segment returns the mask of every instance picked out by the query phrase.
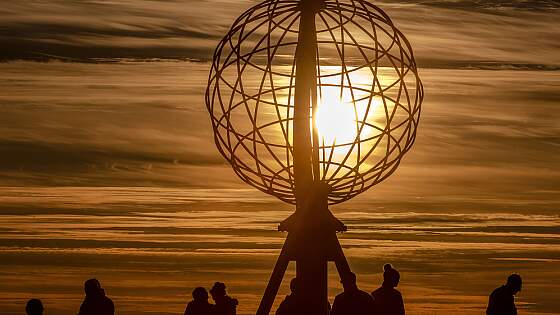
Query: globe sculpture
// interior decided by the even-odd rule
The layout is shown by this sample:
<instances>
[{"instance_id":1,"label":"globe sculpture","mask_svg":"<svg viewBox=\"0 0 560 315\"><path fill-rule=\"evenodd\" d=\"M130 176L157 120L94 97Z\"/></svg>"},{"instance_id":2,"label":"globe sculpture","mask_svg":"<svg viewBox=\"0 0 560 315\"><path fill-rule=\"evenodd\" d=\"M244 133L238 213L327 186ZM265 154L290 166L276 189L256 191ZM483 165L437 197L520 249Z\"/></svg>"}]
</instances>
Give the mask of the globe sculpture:
<instances>
[{"instance_id":1,"label":"globe sculpture","mask_svg":"<svg viewBox=\"0 0 560 315\"><path fill-rule=\"evenodd\" d=\"M419 120L423 91L410 43L380 8L364 0L268 0L255 5L237 19L215 50L206 93L206 104L211 117L216 145L238 176L252 186L285 202L296 205L295 213L279 225L279 229L289 233L278 259L257 314L268 315L289 261L295 261L297 278L307 304L305 312L311 314L327 314L327 297L326 266L328 261L334 261L342 279L351 271L335 234L347 228L328 211L328 205L342 202L354 197L387 178L396 170L403 156L413 145Z\"/></svg>"}]
</instances>

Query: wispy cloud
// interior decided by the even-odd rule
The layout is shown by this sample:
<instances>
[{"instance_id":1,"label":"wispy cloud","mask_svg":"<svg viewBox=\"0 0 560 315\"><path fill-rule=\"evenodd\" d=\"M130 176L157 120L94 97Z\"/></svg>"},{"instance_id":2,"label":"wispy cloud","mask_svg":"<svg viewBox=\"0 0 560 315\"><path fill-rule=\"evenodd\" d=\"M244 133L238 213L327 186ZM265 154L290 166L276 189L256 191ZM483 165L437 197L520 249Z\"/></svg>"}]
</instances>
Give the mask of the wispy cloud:
<instances>
[{"instance_id":1,"label":"wispy cloud","mask_svg":"<svg viewBox=\"0 0 560 315\"><path fill-rule=\"evenodd\" d=\"M4 87L0 111L0 138L2 185L158 186L175 187L239 188L244 186L216 150L208 115L203 101L208 68L208 64L177 62L100 64L18 62L2 64L0 79ZM471 210L556 211L560 205L557 197L560 174L554 166L560 164L560 127L556 107L560 99L557 89L558 75L556 71L501 71L420 69L427 95L415 148L408 153L398 171L385 183L378 185L354 201L366 207L387 207L391 209L467 209Z\"/></svg>"},{"instance_id":2,"label":"wispy cloud","mask_svg":"<svg viewBox=\"0 0 560 315\"><path fill-rule=\"evenodd\" d=\"M0 9L4 17L0 23L0 42L3 47L0 58L42 58L59 57L77 61L95 58L184 58L202 60L209 59L217 43L238 15L256 3L252 1L203 1L179 0L160 2L146 1L68 1L53 0L44 2L8 2ZM385 9L412 42L421 67L487 67L495 68L512 67L554 69L560 65L560 60L557 52L560 32L556 17L560 9L556 1L416 1L412 2L386 1L378 4Z\"/></svg>"},{"instance_id":3,"label":"wispy cloud","mask_svg":"<svg viewBox=\"0 0 560 315\"><path fill-rule=\"evenodd\" d=\"M274 231L274 226L292 211L287 208L279 211L276 203L267 204L250 197L255 193L248 190L202 190L147 188L39 188L35 189L1 188L0 193L1 211L11 208L6 196L25 199L31 210L35 204L46 204L49 210L0 216L0 255L3 271L0 277L5 285L0 287L3 309L16 311L25 298L47 292L49 309L64 313L79 304L81 297L80 282L92 276L98 277L122 313L176 313L184 308L185 301L192 288L202 285L209 286L215 280L225 281L231 294L240 300L239 314L253 314L286 234ZM444 313L459 309L465 314L479 314L486 302L486 295L503 281L510 269L520 272L528 284L516 303L529 315L555 311L559 305L556 295L558 284L553 281L558 273L560 246L560 219L557 214L547 215L496 213L491 214L387 212L354 211L337 214L351 229L340 236L347 256L358 277L361 288L370 291L380 284L382 264L390 260L401 272L400 289L405 296L407 312L418 314ZM341 290L334 269L329 280L331 298ZM287 284L294 273L291 265L284 280L280 296L288 291ZM155 308L152 302L161 297L167 302ZM41 270L41 282L37 283L37 267ZM149 199L156 196L157 203L149 205Z\"/></svg>"},{"instance_id":4,"label":"wispy cloud","mask_svg":"<svg viewBox=\"0 0 560 315\"><path fill-rule=\"evenodd\" d=\"M5 48L2 53L3 58L29 57L47 55L55 55L78 59L87 58L135 57L151 57L208 58L216 41L231 22L232 17L240 13L243 7L250 4L241 2L205 1L167 1L163 2L143 1L64 1L54 0L43 2L21 2L15 1L5 5L1 10L3 17L1 24L0 41Z\"/></svg>"}]
</instances>

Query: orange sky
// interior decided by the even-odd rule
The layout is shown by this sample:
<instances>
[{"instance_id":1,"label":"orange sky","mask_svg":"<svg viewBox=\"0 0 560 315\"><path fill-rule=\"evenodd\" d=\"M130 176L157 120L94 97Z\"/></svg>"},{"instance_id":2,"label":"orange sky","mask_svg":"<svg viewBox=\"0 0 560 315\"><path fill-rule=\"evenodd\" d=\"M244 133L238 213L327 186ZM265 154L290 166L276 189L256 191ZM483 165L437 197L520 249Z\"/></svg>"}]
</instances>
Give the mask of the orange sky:
<instances>
[{"instance_id":1,"label":"orange sky","mask_svg":"<svg viewBox=\"0 0 560 315\"><path fill-rule=\"evenodd\" d=\"M99 276L123 314L157 312L161 314L180 314L192 286L224 279L241 302L241 314L252 313L284 235L275 231L276 224L293 209L243 184L216 150L204 97L212 50L236 17L254 2L247 1L11 1L0 8L0 60L0 119L0 309L18 315L27 297L38 296L57 314L74 314L81 297L81 282L91 276ZM403 273L402 289L409 314L449 314L450 309L469 314L481 313L488 293L511 271L521 271L528 284L518 300L525 314L557 313L559 248L560 166L560 30L558 1L391 1L379 2L412 43L426 95L416 142L392 177L351 201L333 207L333 212L349 225L351 231L340 238L362 287L370 292L379 282L382 263L392 261ZM333 277L330 290L331 296L341 289Z\"/></svg>"}]
</instances>

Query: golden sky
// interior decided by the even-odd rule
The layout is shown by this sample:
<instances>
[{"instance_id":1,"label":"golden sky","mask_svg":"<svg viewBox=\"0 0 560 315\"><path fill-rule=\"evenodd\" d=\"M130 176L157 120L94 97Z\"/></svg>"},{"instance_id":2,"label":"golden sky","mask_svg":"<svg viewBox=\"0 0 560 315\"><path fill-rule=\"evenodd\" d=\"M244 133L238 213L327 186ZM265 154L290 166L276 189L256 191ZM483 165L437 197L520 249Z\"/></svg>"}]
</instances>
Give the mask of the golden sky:
<instances>
[{"instance_id":1,"label":"golden sky","mask_svg":"<svg viewBox=\"0 0 560 315\"><path fill-rule=\"evenodd\" d=\"M151 1L137 0L103 1L22 1L3 2L0 15L0 115L0 309L19 314L27 297L42 297L57 314L74 314L81 297L81 280L98 275L124 314L143 313L179 314L193 286L224 279L241 302L241 315L253 312L284 235L274 229L293 209L255 190L240 181L216 149L204 97L212 51L237 16L256 2L250 1ZM363 289L370 291L378 284L382 263L392 261L403 272L402 291L410 314L446 314L459 308L466 314L481 313L488 293L512 271L522 272L528 285L518 301L525 314L555 313L560 306L557 301L559 252L560 167L560 6L557 1L390 1L378 2L412 43L426 95L416 141L396 172L387 180L349 202L333 207L333 212L349 225L351 231L340 238ZM341 290L333 277L329 294Z\"/></svg>"}]
</instances>

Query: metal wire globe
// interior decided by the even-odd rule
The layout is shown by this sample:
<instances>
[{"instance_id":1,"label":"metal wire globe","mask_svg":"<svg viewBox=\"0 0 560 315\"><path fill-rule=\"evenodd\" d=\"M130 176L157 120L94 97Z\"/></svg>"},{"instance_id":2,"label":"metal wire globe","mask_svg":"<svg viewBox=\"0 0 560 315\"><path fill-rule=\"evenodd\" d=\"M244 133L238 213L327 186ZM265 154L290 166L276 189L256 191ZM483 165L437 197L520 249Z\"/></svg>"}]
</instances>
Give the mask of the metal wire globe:
<instances>
[{"instance_id":1,"label":"metal wire globe","mask_svg":"<svg viewBox=\"0 0 560 315\"><path fill-rule=\"evenodd\" d=\"M314 120L319 134L319 143L312 144L319 148L321 180L332 187L327 200L332 204L348 200L385 179L395 171L403 156L411 147L415 139L423 96L423 89L409 42L380 8L362 0L325 0L316 17L317 45L317 92L319 100L317 109L309 111L310 129ZM295 193L293 163L293 139L295 72L295 52L298 41L298 29L301 12L298 1L270 0L256 5L242 14L235 22L215 50L206 95L206 104L212 120L216 145L221 153L229 162L238 176L251 185L288 203L295 204Z\"/></svg>"}]
</instances>

